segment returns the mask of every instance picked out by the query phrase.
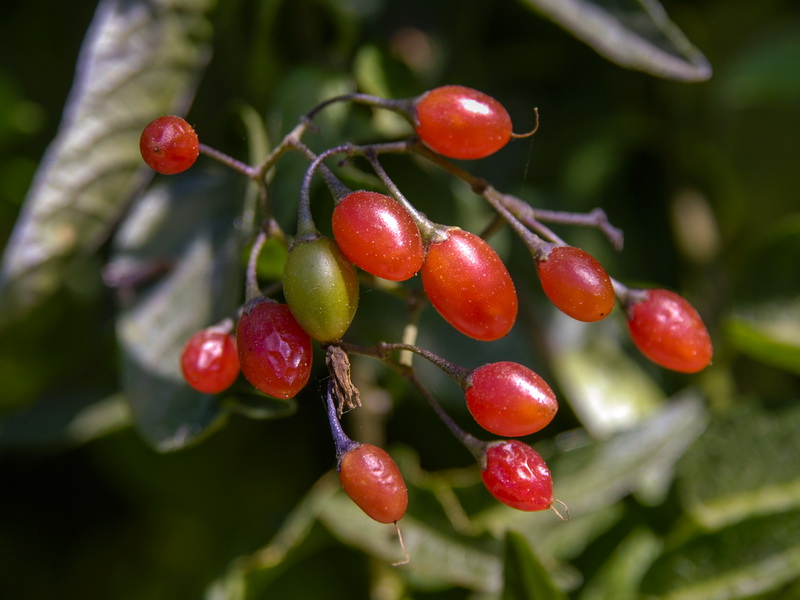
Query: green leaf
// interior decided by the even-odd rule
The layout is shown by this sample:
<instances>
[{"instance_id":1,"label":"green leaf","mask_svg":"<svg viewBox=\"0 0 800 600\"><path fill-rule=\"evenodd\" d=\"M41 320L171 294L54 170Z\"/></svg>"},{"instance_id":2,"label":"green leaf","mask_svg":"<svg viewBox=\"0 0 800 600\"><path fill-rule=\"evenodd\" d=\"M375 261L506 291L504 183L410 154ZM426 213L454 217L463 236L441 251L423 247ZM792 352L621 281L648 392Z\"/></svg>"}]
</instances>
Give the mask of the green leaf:
<instances>
[{"instance_id":1,"label":"green leaf","mask_svg":"<svg viewBox=\"0 0 800 600\"><path fill-rule=\"evenodd\" d=\"M776 412L763 412L752 409L740 411L728 419L715 420L705 433L685 456L680 465L679 480L681 493L687 512L705 528L716 529L746 518L788 510L800 510L800 473L797 468L800 463L800 406Z\"/></svg>"},{"instance_id":2,"label":"green leaf","mask_svg":"<svg viewBox=\"0 0 800 600\"><path fill-rule=\"evenodd\" d=\"M538 558L532 551L525 537L515 531L508 531L505 537L505 551L503 600L566 600L567 596L555 585L549 572L544 567Z\"/></svg>"},{"instance_id":3,"label":"green leaf","mask_svg":"<svg viewBox=\"0 0 800 600\"><path fill-rule=\"evenodd\" d=\"M107 273L112 273L124 304L116 324L123 358L123 389L129 398L137 428L153 446L162 451L178 449L195 440L219 421L224 414L216 398L196 392L187 386L180 371L180 356L184 343L199 329L236 316L242 290L239 242L233 222L240 205L234 199L243 197L241 190L224 178L192 175L170 178L140 198L115 239L115 252ZM152 281L140 279L160 270L165 273Z\"/></svg>"},{"instance_id":4,"label":"green leaf","mask_svg":"<svg viewBox=\"0 0 800 600\"><path fill-rule=\"evenodd\" d=\"M742 353L759 361L800 375L800 296L792 300L773 302L747 310L740 310L725 321L725 332L729 342Z\"/></svg>"},{"instance_id":5,"label":"green leaf","mask_svg":"<svg viewBox=\"0 0 800 600\"><path fill-rule=\"evenodd\" d=\"M636 529L616 547L595 576L588 583L580 596L580 600L638 600L638 593L642 577L660 552L662 544L656 534L651 531L643 529Z\"/></svg>"},{"instance_id":6,"label":"green leaf","mask_svg":"<svg viewBox=\"0 0 800 600\"><path fill-rule=\"evenodd\" d=\"M601 55L622 66L643 71L661 77L683 81L703 81L711 76L711 68L707 60L689 41L682 32L669 18L660 3L654 0L519 0L524 4L540 12L590 46Z\"/></svg>"},{"instance_id":7,"label":"green leaf","mask_svg":"<svg viewBox=\"0 0 800 600\"><path fill-rule=\"evenodd\" d=\"M15 319L60 288L67 264L81 254L94 250L103 240L136 190L151 175L139 156L138 141L141 130L150 120L164 113L185 111L190 103L201 70L208 61L211 30L206 15L214 0L179 0L137 1L105 0L100 3L80 55L77 73L57 137L42 161L4 255L0 271L0 325Z\"/></svg>"},{"instance_id":8,"label":"green leaf","mask_svg":"<svg viewBox=\"0 0 800 600\"><path fill-rule=\"evenodd\" d=\"M796 511L745 521L712 534L702 535L673 548L658 559L646 575L642 584L643 599L651 600L745 600L758 594L778 589L800 576L800 547L797 542L800 537L800 512Z\"/></svg>"}]
</instances>

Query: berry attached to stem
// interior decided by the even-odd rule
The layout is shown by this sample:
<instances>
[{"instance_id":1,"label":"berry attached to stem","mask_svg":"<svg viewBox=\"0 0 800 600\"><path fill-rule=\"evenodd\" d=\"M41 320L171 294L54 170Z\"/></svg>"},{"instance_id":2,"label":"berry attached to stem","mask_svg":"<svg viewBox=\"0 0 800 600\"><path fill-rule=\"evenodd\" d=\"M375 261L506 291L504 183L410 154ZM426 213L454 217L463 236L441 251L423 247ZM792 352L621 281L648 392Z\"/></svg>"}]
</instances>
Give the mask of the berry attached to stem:
<instances>
[{"instance_id":1,"label":"berry attached to stem","mask_svg":"<svg viewBox=\"0 0 800 600\"><path fill-rule=\"evenodd\" d=\"M214 394L224 391L234 383L240 373L240 366L235 341L229 332L233 324L229 321L229 327L210 327L196 333L185 345L181 357L181 368L185 379L191 387L203 393Z\"/></svg>"},{"instance_id":2,"label":"berry attached to stem","mask_svg":"<svg viewBox=\"0 0 800 600\"><path fill-rule=\"evenodd\" d=\"M439 154L453 159L480 159L496 152L508 143L512 136L512 121L507 111L498 101L482 92L467 87L451 85L433 89L419 97L415 105L416 112L415 131L423 143Z\"/></svg>"},{"instance_id":3,"label":"berry attached to stem","mask_svg":"<svg viewBox=\"0 0 800 600\"><path fill-rule=\"evenodd\" d=\"M524 511L539 511L549 509L553 503L552 480L550 472L542 457L529 446L517 440L497 442L490 444L486 452L486 468L482 473L482 479L488 491L499 501L513 508Z\"/></svg>"},{"instance_id":4,"label":"berry attached to stem","mask_svg":"<svg viewBox=\"0 0 800 600\"><path fill-rule=\"evenodd\" d=\"M550 423L558 410L557 400L552 390L540 376L522 365L511 362L498 362L485 365L474 370L468 378L465 395L468 409L478 423L489 432L505 437L517 437L531 434L540 430Z\"/></svg>"},{"instance_id":5,"label":"berry attached to stem","mask_svg":"<svg viewBox=\"0 0 800 600\"><path fill-rule=\"evenodd\" d=\"M476 235L458 228L449 228L444 231L445 239L434 241L430 246L421 270L422 281L426 294L437 311L455 328L466 335L482 341L493 341L505 336L513 326L517 316L518 302L516 291L511 277L501 259L488 243Z\"/></svg>"},{"instance_id":6,"label":"berry attached to stem","mask_svg":"<svg viewBox=\"0 0 800 600\"><path fill-rule=\"evenodd\" d=\"M629 329L634 343L647 358L663 367L679 372L690 373L698 372L710 364L713 354L713 349L709 334L700 316L691 304L676 293L662 289L652 289L641 294L633 293L629 294L630 301L627 307Z\"/></svg>"},{"instance_id":7,"label":"berry attached to stem","mask_svg":"<svg viewBox=\"0 0 800 600\"><path fill-rule=\"evenodd\" d=\"M175 174L186 170L191 167L199 156L199 143L197 134L190 124L182 118L177 116L162 116L149 123L142 132L140 139L140 152L145 162L154 170L163 174Z\"/></svg>"},{"instance_id":8,"label":"berry attached to stem","mask_svg":"<svg viewBox=\"0 0 800 600\"><path fill-rule=\"evenodd\" d=\"M609 276L596 259L581 249L570 246L557 246L546 252L542 252L536 259L538 273L542 287L546 295L557 308L569 316L579 321L590 322L598 321L608 316L614 306L615 298L613 285Z\"/></svg>"}]
</instances>

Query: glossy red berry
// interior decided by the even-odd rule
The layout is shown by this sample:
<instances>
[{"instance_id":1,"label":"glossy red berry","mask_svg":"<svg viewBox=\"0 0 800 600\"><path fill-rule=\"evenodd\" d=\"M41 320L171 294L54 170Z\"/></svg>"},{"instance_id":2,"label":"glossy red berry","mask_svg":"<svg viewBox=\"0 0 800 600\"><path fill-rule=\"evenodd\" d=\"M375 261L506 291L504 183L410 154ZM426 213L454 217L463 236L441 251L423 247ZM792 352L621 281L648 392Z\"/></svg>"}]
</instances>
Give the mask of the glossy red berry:
<instances>
[{"instance_id":1,"label":"glossy red berry","mask_svg":"<svg viewBox=\"0 0 800 600\"><path fill-rule=\"evenodd\" d=\"M299 325L287 305L263 298L247 304L237 324L236 339L238 353L242 371L253 386L264 393L277 398L292 398L308 383L312 364L312 346L310 337Z\"/></svg>"},{"instance_id":2,"label":"glossy red berry","mask_svg":"<svg viewBox=\"0 0 800 600\"><path fill-rule=\"evenodd\" d=\"M553 503L552 480L550 472L542 457L528 445L516 440L498 442L490 445L486 453L487 468L482 472L483 482L490 493L499 501L513 508L524 511L538 511L548 509Z\"/></svg>"},{"instance_id":3,"label":"glossy red berry","mask_svg":"<svg viewBox=\"0 0 800 600\"><path fill-rule=\"evenodd\" d=\"M447 229L445 240L431 243L421 270L422 283L426 294L437 311L455 328L466 335L482 341L492 341L505 336L514 325L518 308L517 294L511 277L499 256L485 240L469 232L456 228Z\"/></svg>"},{"instance_id":4,"label":"glossy red berry","mask_svg":"<svg viewBox=\"0 0 800 600\"><path fill-rule=\"evenodd\" d=\"M496 100L480 91L457 85L451 85L433 89L420 97L416 103L416 119L415 130L421 141L437 153L456 159L479 159L492 154L507 144L512 134L512 121L506 109Z\"/></svg>"},{"instance_id":5,"label":"glossy red berry","mask_svg":"<svg viewBox=\"0 0 800 600\"><path fill-rule=\"evenodd\" d=\"M299 324L310 336L319 341L326 342L340 339L348 329L356 313L359 296L358 278L355 269L331 238L320 237L297 243L291 247L285 263L283 277L283 288L286 301Z\"/></svg>"},{"instance_id":6,"label":"glossy red berry","mask_svg":"<svg viewBox=\"0 0 800 600\"><path fill-rule=\"evenodd\" d=\"M424 257L424 250L419 230L408 212L394 199L383 194L367 191L357 191L347 195L337 203L332 216L332 228L337 244L350 261L363 270L375 276L394 281L404 281L414 276L420 270Z\"/></svg>"},{"instance_id":7,"label":"glossy red berry","mask_svg":"<svg viewBox=\"0 0 800 600\"><path fill-rule=\"evenodd\" d=\"M175 174L186 170L192 166L198 157L199 153L199 143L197 134L190 124L182 118L177 116L162 116L149 123L142 132L140 139L140 152L145 162L154 170L163 174Z\"/></svg>"},{"instance_id":8,"label":"glossy red berry","mask_svg":"<svg viewBox=\"0 0 800 600\"><path fill-rule=\"evenodd\" d=\"M666 368L681 372L692 373L702 370L711 363L713 349L709 334L700 316L691 304L679 295L671 291L660 289L647 290L645 299L633 303L628 310L628 323L633 341L642 353L652 361Z\"/></svg>"},{"instance_id":9,"label":"glossy red berry","mask_svg":"<svg viewBox=\"0 0 800 600\"><path fill-rule=\"evenodd\" d=\"M339 474L342 487L349 497L371 518L382 523L394 523L401 519L406 512L408 501L407 489L403 478L395 462L387 452L376 446L368 444L360 444L343 455L339 464Z\"/></svg>"},{"instance_id":10,"label":"glossy red berry","mask_svg":"<svg viewBox=\"0 0 800 600\"><path fill-rule=\"evenodd\" d=\"M191 387L203 393L215 394L223 391L232 385L239 375L240 368L235 341L229 333L212 328L208 328L198 332L185 344L181 357L181 368L185 379Z\"/></svg>"},{"instance_id":11,"label":"glossy red berry","mask_svg":"<svg viewBox=\"0 0 800 600\"><path fill-rule=\"evenodd\" d=\"M468 378L465 396L468 409L478 423L489 432L505 437L517 437L531 434L540 430L551 422L558 409L558 405L555 395L550 387L539 375L522 365L511 362L498 362L485 365L474 370Z\"/></svg>"},{"instance_id":12,"label":"glossy red berry","mask_svg":"<svg viewBox=\"0 0 800 600\"><path fill-rule=\"evenodd\" d=\"M552 249L547 256L537 261L537 269L542 287L546 295L557 308L574 319L586 322L593 322L606 318L613 308L615 300L613 285L609 276L596 259L581 249L569 246L560 246Z\"/></svg>"}]
</instances>

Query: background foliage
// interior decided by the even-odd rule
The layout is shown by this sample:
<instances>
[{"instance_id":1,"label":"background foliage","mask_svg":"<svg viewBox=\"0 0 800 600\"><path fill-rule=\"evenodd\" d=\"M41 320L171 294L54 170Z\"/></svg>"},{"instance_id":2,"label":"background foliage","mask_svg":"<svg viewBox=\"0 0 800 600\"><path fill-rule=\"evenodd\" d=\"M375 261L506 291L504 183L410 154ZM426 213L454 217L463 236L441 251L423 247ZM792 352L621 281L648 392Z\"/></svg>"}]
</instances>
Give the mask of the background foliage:
<instances>
[{"instance_id":1,"label":"background foliage","mask_svg":"<svg viewBox=\"0 0 800 600\"><path fill-rule=\"evenodd\" d=\"M796 210L800 180L800 7L789 1L670 1L664 8L701 54L648 2L299 0L46 2L5 4L0 11L0 236L5 251L0 279L0 508L0 595L4 598L565 598L800 599L800 410L797 405L800 367L800 215ZM487 497L469 457L412 391L376 364L358 361L354 369L366 404L344 422L352 437L390 447L410 485L411 507L402 523L413 561L400 569L387 566L399 553L391 529L372 523L342 495L330 473L334 457L317 386L312 385L292 403L267 403L238 388L222 399L198 397L182 388L169 358L188 331L231 313L240 300L241 243L247 236L248 189L207 160L183 177L151 180L134 147L142 126L159 113L185 111L205 143L254 161L319 100L354 89L405 98L446 82L483 89L506 104L521 132L531 124L534 105L541 112L541 131L468 168L540 208L586 211L600 205L626 234L625 250L617 254L595 231L559 230L568 240L592 252L622 282L676 288L700 309L715 340L715 364L695 377L666 373L631 352L621 313L590 327L560 317L542 300L528 254L506 231L492 240L513 270L525 309L509 338L489 345L466 343L428 310L419 343L469 367L503 356L541 371L563 398L557 421L530 440L552 465L556 495L570 506L572 520L508 510ZM490 214L469 191L445 176L401 156L386 162L404 193L434 220L480 231ZM336 106L320 119L321 131L306 140L317 150L347 139L366 142L406 135L408 127L384 114ZM352 337L397 340L404 312L387 295L364 293ZM289 156L271 180L278 217L290 229L304 163ZM458 422L470 423L458 390L431 370L422 375ZM280 251L272 248L261 266L265 280L279 272ZM703 54L715 70L708 81Z\"/></svg>"}]
</instances>

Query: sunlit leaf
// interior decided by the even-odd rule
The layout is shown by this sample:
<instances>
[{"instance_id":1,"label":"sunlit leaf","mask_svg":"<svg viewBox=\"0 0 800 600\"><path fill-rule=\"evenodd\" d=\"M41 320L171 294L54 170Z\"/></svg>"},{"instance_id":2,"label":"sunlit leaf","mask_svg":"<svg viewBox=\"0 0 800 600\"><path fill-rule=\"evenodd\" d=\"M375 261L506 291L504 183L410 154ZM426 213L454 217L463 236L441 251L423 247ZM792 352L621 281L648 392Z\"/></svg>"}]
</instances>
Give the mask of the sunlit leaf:
<instances>
[{"instance_id":1,"label":"sunlit leaf","mask_svg":"<svg viewBox=\"0 0 800 600\"><path fill-rule=\"evenodd\" d=\"M79 58L78 70L57 137L43 159L7 247L0 270L0 323L14 319L60 288L67 264L78 255L94 250L109 231L130 198L150 174L139 157L138 140L142 128L155 117L168 112L185 112L190 102L200 70L208 62L211 30L206 15L214 0L178 0L138 1L103 0L99 5Z\"/></svg>"},{"instance_id":2,"label":"sunlit leaf","mask_svg":"<svg viewBox=\"0 0 800 600\"><path fill-rule=\"evenodd\" d=\"M241 269L238 236L233 224L242 195L240 188L221 177L191 175L169 179L140 198L116 238L114 255L107 274L119 291L124 305L117 323L123 361L123 388L130 401L135 421L140 431L149 442L162 451L178 449L195 440L224 415L216 398L192 390L184 381L180 369L180 356L184 343L198 330L227 318L235 318L241 295Z\"/></svg>"},{"instance_id":3,"label":"sunlit leaf","mask_svg":"<svg viewBox=\"0 0 800 600\"><path fill-rule=\"evenodd\" d=\"M687 510L703 527L714 529L749 517L800 508L800 408L793 408L776 412L742 411L729 419L715 421L682 460L680 468L680 487Z\"/></svg>"},{"instance_id":4,"label":"sunlit leaf","mask_svg":"<svg viewBox=\"0 0 800 600\"><path fill-rule=\"evenodd\" d=\"M711 68L706 59L669 18L660 3L655 0L520 0L525 4L545 15L611 61L625 67L640 70L665 78L687 81L700 81L710 78Z\"/></svg>"},{"instance_id":5,"label":"sunlit leaf","mask_svg":"<svg viewBox=\"0 0 800 600\"><path fill-rule=\"evenodd\" d=\"M508 531L505 538L504 584L502 600L566 600L567 596L556 586L547 570L536 555L532 551L525 537L513 531Z\"/></svg>"}]
</instances>

